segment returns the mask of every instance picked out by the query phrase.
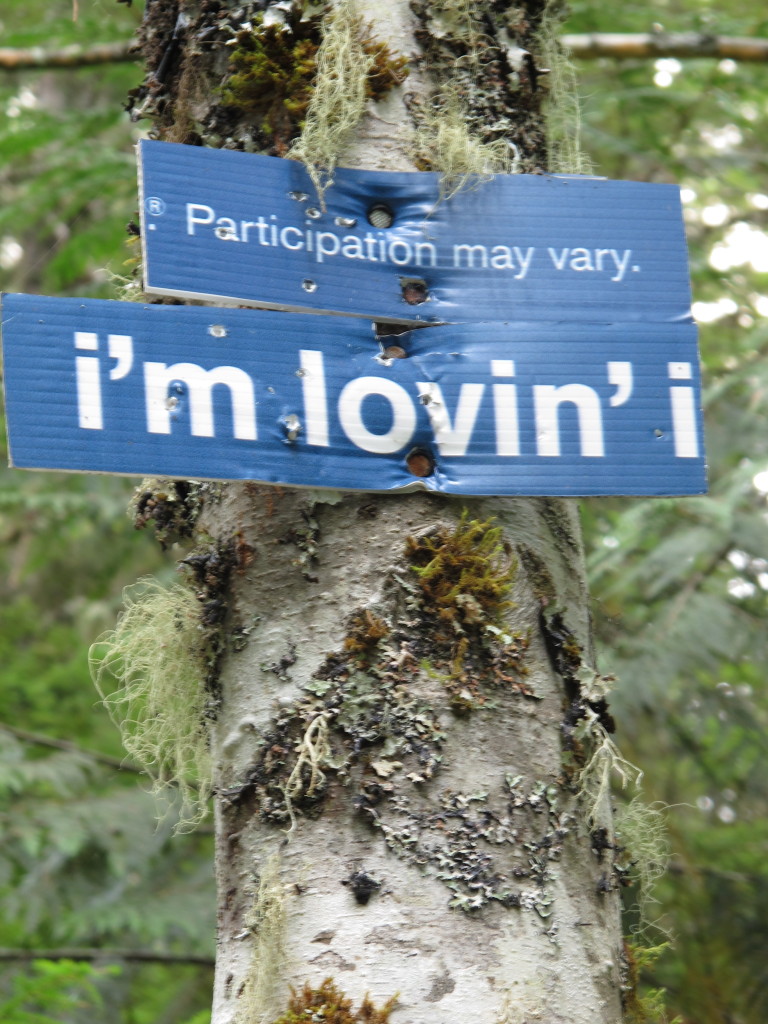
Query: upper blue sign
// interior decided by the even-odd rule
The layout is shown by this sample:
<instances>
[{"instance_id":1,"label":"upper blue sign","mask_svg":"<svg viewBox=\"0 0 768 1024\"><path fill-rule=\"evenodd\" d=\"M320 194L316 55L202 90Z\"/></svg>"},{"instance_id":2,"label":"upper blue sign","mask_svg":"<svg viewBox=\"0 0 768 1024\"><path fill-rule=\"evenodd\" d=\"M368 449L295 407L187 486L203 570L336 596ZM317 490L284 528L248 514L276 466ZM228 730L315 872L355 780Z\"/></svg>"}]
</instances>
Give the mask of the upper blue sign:
<instances>
[{"instance_id":1,"label":"upper blue sign","mask_svg":"<svg viewBox=\"0 0 768 1024\"><path fill-rule=\"evenodd\" d=\"M503 175L439 204L437 174L369 172L339 169L322 210L305 168L298 161L152 141L140 142L140 180L145 283L147 292L306 312L321 311L362 316L380 321L443 322L522 320L585 322L677 322L690 320L690 291L679 189L675 186L560 176Z\"/></svg>"},{"instance_id":2,"label":"upper blue sign","mask_svg":"<svg viewBox=\"0 0 768 1024\"><path fill-rule=\"evenodd\" d=\"M3 345L11 459L13 466L191 478L241 479L339 489L381 491L421 486L431 490L470 495L673 495L701 493L706 489L695 326L691 324L617 325L527 322L432 327L377 341L370 324L358 319L291 315L263 311L156 305L10 295L3 298Z\"/></svg>"}]
</instances>

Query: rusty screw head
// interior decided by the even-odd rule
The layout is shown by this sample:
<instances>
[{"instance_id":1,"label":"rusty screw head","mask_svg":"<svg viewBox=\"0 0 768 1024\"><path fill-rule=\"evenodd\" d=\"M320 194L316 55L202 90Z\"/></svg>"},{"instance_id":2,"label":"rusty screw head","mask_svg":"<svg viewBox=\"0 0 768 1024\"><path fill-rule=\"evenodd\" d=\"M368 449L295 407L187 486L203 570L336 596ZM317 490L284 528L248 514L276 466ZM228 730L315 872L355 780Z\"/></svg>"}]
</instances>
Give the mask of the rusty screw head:
<instances>
[{"instance_id":1,"label":"rusty screw head","mask_svg":"<svg viewBox=\"0 0 768 1024\"><path fill-rule=\"evenodd\" d=\"M435 468L434 461L427 453L419 449L415 449L410 452L406 458L406 462L408 469L412 475L419 477L427 477L433 474Z\"/></svg>"},{"instance_id":2,"label":"rusty screw head","mask_svg":"<svg viewBox=\"0 0 768 1024\"><path fill-rule=\"evenodd\" d=\"M402 347L393 345L385 348L382 354L384 358L391 359L402 359L407 358L407 352Z\"/></svg>"}]
</instances>

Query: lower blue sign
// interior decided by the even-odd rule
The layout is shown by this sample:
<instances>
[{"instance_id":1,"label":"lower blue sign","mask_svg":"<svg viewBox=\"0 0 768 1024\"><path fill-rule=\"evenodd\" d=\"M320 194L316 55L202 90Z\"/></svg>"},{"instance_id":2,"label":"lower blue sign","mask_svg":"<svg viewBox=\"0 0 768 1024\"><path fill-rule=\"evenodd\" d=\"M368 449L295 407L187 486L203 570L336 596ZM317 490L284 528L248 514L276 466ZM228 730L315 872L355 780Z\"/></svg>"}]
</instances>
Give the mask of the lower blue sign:
<instances>
[{"instance_id":1,"label":"lower blue sign","mask_svg":"<svg viewBox=\"0 0 768 1024\"><path fill-rule=\"evenodd\" d=\"M429 327L380 339L365 320L260 311L5 295L2 308L5 381L11 464L17 467L213 479L249 479L291 485L380 492L415 487L466 495L674 495L702 493L706 489L695 326L687 323L621 325L524 322Z\"/></svg>"}]
</instances>

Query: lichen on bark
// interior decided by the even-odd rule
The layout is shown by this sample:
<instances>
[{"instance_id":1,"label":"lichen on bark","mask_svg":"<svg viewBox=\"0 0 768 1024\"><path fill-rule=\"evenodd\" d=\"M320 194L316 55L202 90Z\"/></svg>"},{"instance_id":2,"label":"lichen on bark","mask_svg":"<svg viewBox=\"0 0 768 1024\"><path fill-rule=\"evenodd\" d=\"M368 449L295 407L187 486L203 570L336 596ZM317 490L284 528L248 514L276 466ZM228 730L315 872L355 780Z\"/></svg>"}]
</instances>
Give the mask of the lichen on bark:
<instances>
[{"instance_id":1,"label":"lichen on bark","mask_svg":"<svg viewBox=\"0 0 768 1024\"><path fill-rule=\"evenodd\" d=\"M384 39L376 38L350 0L339 3L265 3L260 0L245 0L237 5L218 0L164 6L164 10L148 12L140 27L138 43L147 64L146 78L130 93L128 107L134 120L151 119L151 136L197 145L206 144L285 157L292 145L309 166L330 173L348 133L357 125L367 100L378 100L407 77L407 58L392 51Z\"/></svg>"},{"instance_id":2,"label":"lichen on bark","mask_svg":"<svg viewBox=\"0 0 768 1024\"><path fill-rule=\"evenodd\" d=\"M420 26L415 33L423 49L423 60L438 85L427 102L415 103L410 109L416 125L415 142L419 167L443 172L445 195L450 195L474 179L507 172L543 173L548 167L547 148L541 117L545 71L537 61L535 42L546 4L517 5L496 0L414 0L413 8Z\"/></svg>"},{"instance_id":3,"label":"lichen on bark","mask_svg":"<svg viewBox=\"0 0 768 1024\"><path fill-rule=\"evenodd\" d=\"M325 658L297 701L279 710L266 731L256 757L239 784L221 793L236 814L257 813L264 821L293 830L303 818L316 818L333 791L381 836L390 851L445 883L451 906L474 911L493 899L505 906L535 909L542 918L549 916L549 862L556 860L573 823L558 803L558 784L537 781L526 786L523 775L507 775L491 794L437 790L446 728L440 716L493 713L501 702L536 699L526 679L526 636L510 632L509 616L515 605L509 598L517 561L493 521L470 520L465 512L453 527L441 526L407 539L401 563L392 568L380 604L351 613L340 649ZM536 835L518 843L520 833Z\"/></svg>"}]
</instances>

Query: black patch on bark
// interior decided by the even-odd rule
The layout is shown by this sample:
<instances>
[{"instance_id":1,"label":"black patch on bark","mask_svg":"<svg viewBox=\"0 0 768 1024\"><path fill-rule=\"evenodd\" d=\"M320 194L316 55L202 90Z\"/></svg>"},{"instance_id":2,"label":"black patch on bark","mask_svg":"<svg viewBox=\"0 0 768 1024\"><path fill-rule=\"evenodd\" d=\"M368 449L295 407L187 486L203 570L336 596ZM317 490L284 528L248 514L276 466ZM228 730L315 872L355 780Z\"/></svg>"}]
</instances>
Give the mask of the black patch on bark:
<instances>
[{"instance_id":1,"label":"black patch on bark","mask_svg":"<svg viewBox=\"0 0 768 1024\"><path fill-rule=\"evenodd\" d=\"M363 871L358 871L350 874L346 879L342 880L341 884L349 887L357 903L361 905L367 905L372 895L380 889L382 883L378 881Z\"/></svg>"}]
</instances>

